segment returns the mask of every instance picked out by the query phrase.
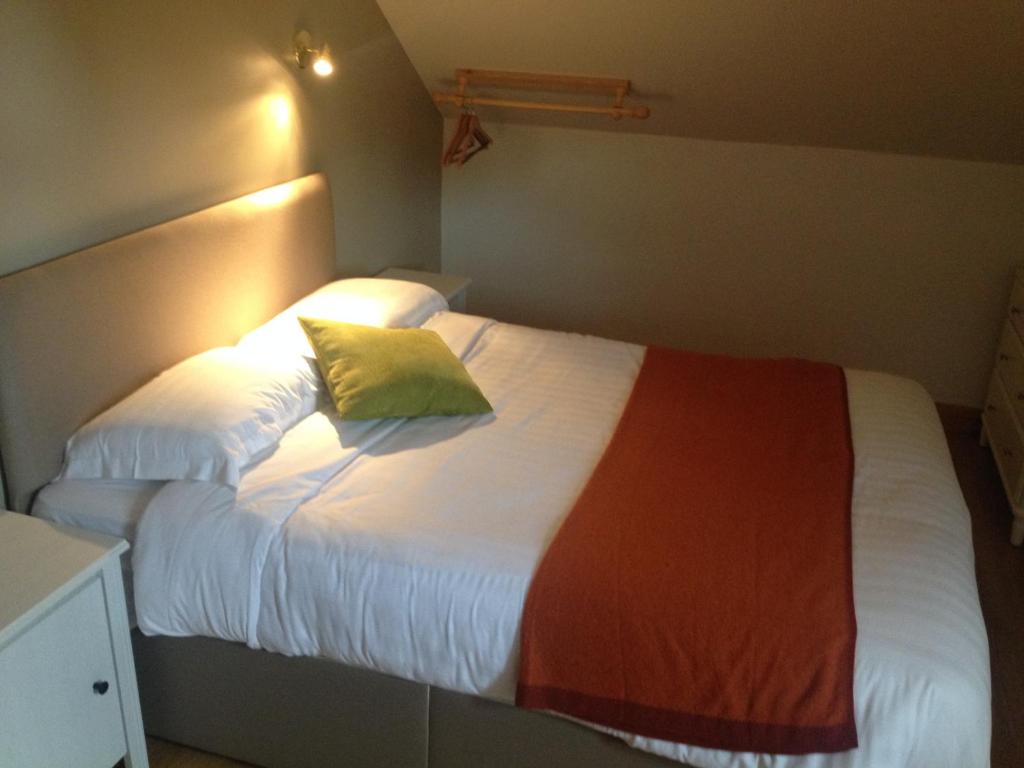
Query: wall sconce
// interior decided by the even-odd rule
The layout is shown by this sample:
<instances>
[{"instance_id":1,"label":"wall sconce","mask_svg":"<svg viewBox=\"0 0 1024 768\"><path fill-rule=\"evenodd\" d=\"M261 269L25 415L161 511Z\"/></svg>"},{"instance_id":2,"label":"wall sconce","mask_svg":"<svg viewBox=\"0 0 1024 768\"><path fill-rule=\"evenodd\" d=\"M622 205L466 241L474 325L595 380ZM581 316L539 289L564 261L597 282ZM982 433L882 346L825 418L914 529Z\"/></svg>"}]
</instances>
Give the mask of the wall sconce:
<instances>
[{"instance_id":1,"label":"wall sconce","mask_svg":"<svg viewBox=\"0 0 1024 768\"><path fill-rule=\"evenodd\" d=\"M311 63L313 71L318 75L324 77L331 74L334 68L328 45L324 44L319 48L313 48L312 43L312 38L309 32L305 30L299 30L294 37L294 56L297 66L301 69L306 69Z\"/></svg>"}]
</instances>

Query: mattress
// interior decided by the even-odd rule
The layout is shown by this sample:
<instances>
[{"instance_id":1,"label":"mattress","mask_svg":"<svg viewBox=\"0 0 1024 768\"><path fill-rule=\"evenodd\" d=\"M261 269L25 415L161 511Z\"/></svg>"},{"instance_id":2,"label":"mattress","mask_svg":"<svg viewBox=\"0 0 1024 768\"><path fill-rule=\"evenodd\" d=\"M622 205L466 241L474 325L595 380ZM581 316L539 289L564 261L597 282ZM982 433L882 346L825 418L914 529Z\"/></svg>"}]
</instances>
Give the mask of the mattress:
<instances>
[{"instance_id":1,"label":"mattress","mask_svg":"<svg viewBox=\"0 0 1024 768\"><path fill-rule=\"evenodd\" d=\"M140 519L133 558L140 629L150 634L213 636L291 655L321 656L457 691L509 701L514 697L522 606L533 571L611 436L642 360L643 348L596 338L542 331L441 312L425 325L446 338L495 407L495 416L346 423L321 410L288 431L274 454L245 474L238 491L208 483L175 481L158 489ZM913 765L983 768L989 764L990 689L987 641L977 596L969 520L934 407L920 385L878 373L846 371L856 462L853 513L855 603L859 628L855 674L855 699L860 748L833 755L779 756L724 752L619 734L633 746L701 768L879 768Z\"/></svg>"},{"instance_id":2,"label":"mattress","mask_svg":"<svg viewBox=\"0 0 1024 768\"><path fill-rule=\"evenodd\" d=\"M157 481L72 480L63 480L48 484L39 492L32 506L32 515L47 520L133 541L141 518L148 505L165 483ZM130 551L120 556L129 621L133 628L136 623L131 555Z\"/></svg>"},{"instance_id":3,"label":"mattress","mask_svg":"<svg viewBox=\"0 0 1024 768\"><path fill-rule=\"evenodd\" d=\"M121 480L62 480L48 484L37 495L32 508L32 515L54 522L69 525L128 540L133 541L141 517L149 503L165 483L159 481Z\"/></svg>"}]
</instances>

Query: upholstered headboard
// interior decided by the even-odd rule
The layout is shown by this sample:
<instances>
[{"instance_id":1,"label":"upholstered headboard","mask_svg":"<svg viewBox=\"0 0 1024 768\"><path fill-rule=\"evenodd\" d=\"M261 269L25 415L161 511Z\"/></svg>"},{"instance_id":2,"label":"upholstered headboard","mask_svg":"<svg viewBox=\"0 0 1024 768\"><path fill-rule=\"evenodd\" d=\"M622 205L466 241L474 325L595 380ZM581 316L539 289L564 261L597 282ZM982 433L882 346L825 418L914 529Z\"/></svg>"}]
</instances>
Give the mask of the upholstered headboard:
<instances>
[{"instance_id":1,"label":"upholstered headboard","mask_svg":"<svg viewBox=\"0 0 1024 768\"><path fill-rule=\"evenodd\" d=\"M36 491L59 471L66 439L82 424L176 362L210 347L234 343L239 336L333 277L335 270L333 211L326 176L315 174L164 223L5 277L0 278L0 452L10 507L26 512Z\"/></svg>"}]
</instances>

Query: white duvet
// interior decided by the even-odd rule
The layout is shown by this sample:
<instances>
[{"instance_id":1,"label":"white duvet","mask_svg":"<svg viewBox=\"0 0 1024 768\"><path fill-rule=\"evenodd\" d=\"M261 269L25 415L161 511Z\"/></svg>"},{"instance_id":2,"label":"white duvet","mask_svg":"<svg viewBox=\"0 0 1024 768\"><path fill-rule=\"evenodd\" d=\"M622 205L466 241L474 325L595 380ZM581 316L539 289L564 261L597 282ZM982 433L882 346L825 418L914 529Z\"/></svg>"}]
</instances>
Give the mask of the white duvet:
<instances>
[{"instance_id":1,"label":"white duvet","mask_svg":"<svg viewBox=\"0 0 1024 768\"><path fill-rule=\"evenodd\" d=\"M287 432L274 454L244 474L238 490L205 482L170 482L155 496L141 519L133 555L138 626L147 634L214 636L285 654L321 656L454 690L512 702L517 672L519 619L531 575L614 430L642 359L643 348L596 338L534 330L442 311L423 326L437 331L461 358L496 410L493 416L345 423L320 410ZM774 756L715 751L621 734L637 747L702 768L983 768L989 765L990 685L987 641L977 595L969 519L932 403L920 385L884 374L847 371L856 465L853 512L855 601L858 627L854 693L860 748L834 755Z\"/></svg>"}]
</instances>

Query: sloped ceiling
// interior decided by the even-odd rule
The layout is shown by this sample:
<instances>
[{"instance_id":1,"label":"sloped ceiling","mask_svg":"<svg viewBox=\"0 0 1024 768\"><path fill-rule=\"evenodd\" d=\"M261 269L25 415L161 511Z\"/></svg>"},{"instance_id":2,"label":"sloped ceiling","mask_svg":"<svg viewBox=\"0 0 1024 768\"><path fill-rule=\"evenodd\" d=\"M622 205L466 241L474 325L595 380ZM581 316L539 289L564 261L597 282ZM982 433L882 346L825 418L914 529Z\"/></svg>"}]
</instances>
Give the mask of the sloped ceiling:
<instances>
[{"instance_id":1,"label":"sloped ceiling","mask_svg":"<svg viewBox=\"0 0 1024 768\"><path fill-rule=\"evenodd\" d=\"M480 108L483 119L727 140L859 149L1024 165L1024 2L1017 0L623 0L377 0L428 89L452 87L453 70L460 67L631 78L636 101L652 107L653 115L647 122Z\"/></svg>"}]
</instances>

